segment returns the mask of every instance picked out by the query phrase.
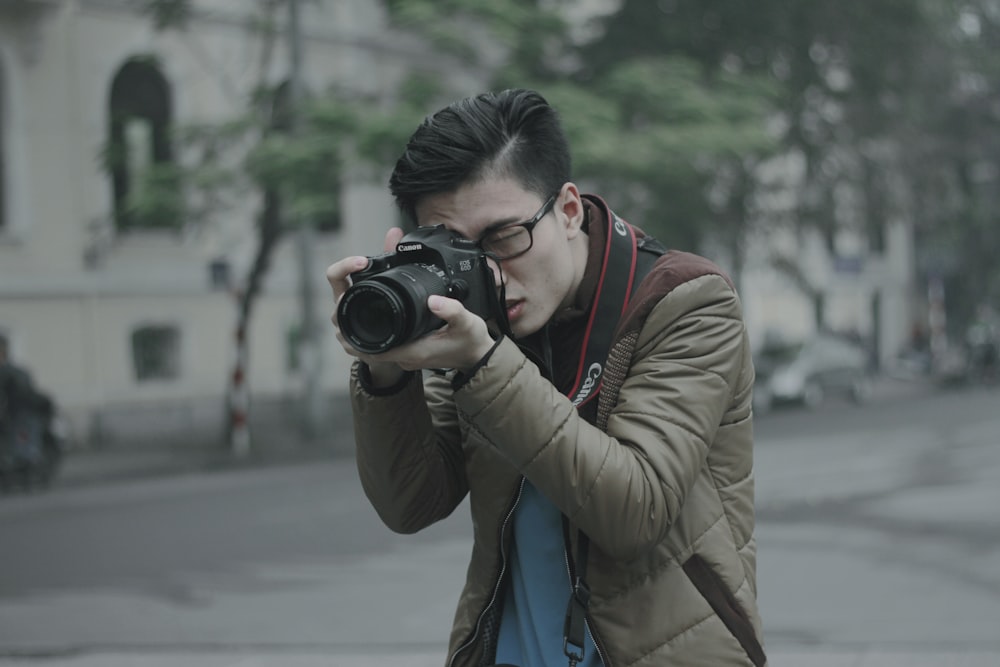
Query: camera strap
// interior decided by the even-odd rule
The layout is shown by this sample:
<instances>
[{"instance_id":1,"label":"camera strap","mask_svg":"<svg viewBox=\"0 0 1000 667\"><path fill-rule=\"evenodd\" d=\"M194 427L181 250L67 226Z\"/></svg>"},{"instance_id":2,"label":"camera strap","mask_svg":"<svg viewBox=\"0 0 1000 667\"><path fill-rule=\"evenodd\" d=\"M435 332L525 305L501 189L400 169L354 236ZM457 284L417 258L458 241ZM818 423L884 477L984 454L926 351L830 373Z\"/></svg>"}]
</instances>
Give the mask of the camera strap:
<instances>
[{"instance_id":1,"label":"camera strap","mask_svg":"<svg viewBox=\"0 0 1000 667\"><path fill-rule=\"evenodd\" d=\"M633 289L637 282L637 270L639 262L639 248L634 228L616 215L603 201L596 197L586 197L601 209L606 222L604 254L593 303L587 322L575 379L571 389L567 394L575 407L579 408L594 398L599 391L605 363L616 327L628 304Z\"/></svg>"},{"instance_id":2,"label":"camera strap","mask_svg":"<svg viewBox=\"0 0 1000 667\"><path fill-rule=\"evenodd\" d=\"M578 409L599 394L604 367L618 323L625 312L633 292L665 249L651 237L637 238L634 228L616 215L603 200L595 196L587 195L587 199L601 210L606 224L604 253L601 270L581 349L581 354L573 387L567 394ZM585 580L589 548L589 537L582 531L577 531L577 547L573 567L572 589L564 623L564 653L573 667L583 660L586 634L586 618L590 597L590 590Z\"/></svg>"}]
</instances>

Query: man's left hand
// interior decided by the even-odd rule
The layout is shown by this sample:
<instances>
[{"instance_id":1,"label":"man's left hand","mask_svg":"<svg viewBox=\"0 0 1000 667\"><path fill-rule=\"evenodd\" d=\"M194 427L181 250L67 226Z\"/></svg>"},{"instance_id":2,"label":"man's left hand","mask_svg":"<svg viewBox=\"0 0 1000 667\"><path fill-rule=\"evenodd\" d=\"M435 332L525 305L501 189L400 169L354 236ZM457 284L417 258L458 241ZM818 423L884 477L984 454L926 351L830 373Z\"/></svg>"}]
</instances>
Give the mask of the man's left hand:
<instances>
[{"instance_id":1,"label":"man's left hand","mask_svg":"<svg viewBox=\"0 0 1000 667\"><path fill-rule=\"evenodd\" d=\"M471 369L489 352L495 342L490 335L485 321L465 308L459 300L436 295L429 298L427 305L432 313L445 322L444 326L414 341L375 355L358 354L359 358L368 362L393 362L406 370L443 368L467 371Z\"/></svg>"}]
</instances>

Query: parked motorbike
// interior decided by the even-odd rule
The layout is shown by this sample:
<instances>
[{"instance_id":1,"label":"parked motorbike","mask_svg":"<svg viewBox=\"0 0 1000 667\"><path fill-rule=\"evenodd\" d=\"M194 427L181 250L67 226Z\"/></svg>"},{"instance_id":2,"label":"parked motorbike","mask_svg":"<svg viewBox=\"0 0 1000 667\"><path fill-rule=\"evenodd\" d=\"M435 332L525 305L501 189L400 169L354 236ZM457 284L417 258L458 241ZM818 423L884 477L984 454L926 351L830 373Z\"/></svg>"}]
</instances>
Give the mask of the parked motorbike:
<instances>
[{"instance_id":1,"label":"parked motorbike","mask_svg":"<svg viewBox=\"0 0 1000 667\"><path fill-rule=\"evenodd\" d=\"M66 429L54 401L44 394L39 394L35 409L16 423L7 424L0 434L0 490L5 492L16 489L28 490L47 487L55 477L61 464L66 442Z\"/></svg>"}]
</instances>

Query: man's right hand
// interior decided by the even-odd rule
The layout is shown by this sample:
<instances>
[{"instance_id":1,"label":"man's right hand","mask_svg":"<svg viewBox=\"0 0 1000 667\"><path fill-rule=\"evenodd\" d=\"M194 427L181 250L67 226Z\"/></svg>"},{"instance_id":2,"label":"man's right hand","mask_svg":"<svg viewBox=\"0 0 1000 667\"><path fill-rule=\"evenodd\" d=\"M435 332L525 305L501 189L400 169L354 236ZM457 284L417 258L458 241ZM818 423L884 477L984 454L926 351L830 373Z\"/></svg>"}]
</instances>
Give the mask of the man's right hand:
<instances>
[{"instance_id":1,"label":"man's right hand","mask_svg":"<svg viewBox=\"0 0 1000 667\"><path fill-rule=\"evenodd\" d=\"M381 360L371 355L361 353L350 344L342 334L337 319L337 304L351 284L350 275L368 267L369 259L363 256L350 256L333 263L327 268L326 275L333 291L334 303L333 313L331 320L336 331L337 338L347 354L360 359L368 365L372 382L378 387L388 387L397 383L405 372L398 364ZM392 228L386 233L383 252L393 252L404 234L401 228Z\"/></svg>"}]
</instances>

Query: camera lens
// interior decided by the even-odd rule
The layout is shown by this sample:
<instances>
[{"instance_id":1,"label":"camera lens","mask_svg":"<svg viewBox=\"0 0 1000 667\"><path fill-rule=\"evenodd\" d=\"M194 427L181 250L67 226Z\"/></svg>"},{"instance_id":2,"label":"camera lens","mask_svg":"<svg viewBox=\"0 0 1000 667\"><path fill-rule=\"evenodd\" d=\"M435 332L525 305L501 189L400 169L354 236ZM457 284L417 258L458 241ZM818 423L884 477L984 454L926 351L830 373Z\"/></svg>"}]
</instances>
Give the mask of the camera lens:
<instances>
[{"instance_id":1,"label":"camera lens","mask_svg":"<svg viewBox=\"0 0 1000 667\"><path fill-rule=\"evenodd\" d=\"M396 329L400 321L403 310L403 306L392 291L377 289L382 286L375 282L357 294L352 313L356 313L352 321L354 334L358 339L366 344L380 346L398 333Z\"/></svg>"},{"instance_id":2,"label":"camera lens","mask_svg":"<svg viewBox=\"0 0 1000 667\"><path fill-rule=\"evenodd\" d=\"M441 326L443 322L431 314L426 305L428 297L434 294L443 295L447 293L446 275L434 265L420 264L409 264L392 268L357 283L347 290L338 307L338 322L343 334L354 347L365 353L379 353L419 337Z\"/></svg>"}]
</instances>

